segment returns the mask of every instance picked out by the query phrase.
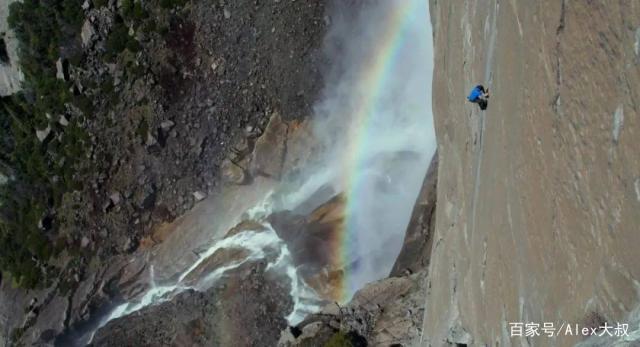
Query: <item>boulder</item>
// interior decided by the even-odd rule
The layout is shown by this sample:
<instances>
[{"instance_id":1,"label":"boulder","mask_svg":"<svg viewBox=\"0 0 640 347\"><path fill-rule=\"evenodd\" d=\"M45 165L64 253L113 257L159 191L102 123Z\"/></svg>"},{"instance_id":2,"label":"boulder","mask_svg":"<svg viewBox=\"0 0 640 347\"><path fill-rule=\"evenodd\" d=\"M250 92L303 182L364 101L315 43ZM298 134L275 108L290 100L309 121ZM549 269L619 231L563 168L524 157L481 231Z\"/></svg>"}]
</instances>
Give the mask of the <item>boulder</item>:
<instances>
[{"instance_id":1,"label":"boulder","mask_svg":"<svg viewBox=\"0 0 640 347\"><path fill-rule=\"evenodd\" d=\"M58 123L63 126L65 126L65 127L69 125L69 121L67 119L64 115L60 115L59 120L58 118Z\"/></svg>"},{"instance_id":2,"label":"boulder","mask_svg":"<svg viewBox=\"0 0 640 347\"><path fill-rule=\"evenodd\" d=\"M44 142L45 140L49 135L51 131L51 128L49 124L45 129L40 130L36 129L36 135L37 139L41 142Z\"/></svg>"},{"instance_id":3,"label":"boulder","mask_svg":"<svg viewBox=\"0 0 640 347\"><path fill-rule=\"evenodd\" d=\"M86 19L84 23L83 24L81 31L81 37L82 43L84 47L88 47L92 43L96 33L95 34L95 29L93 25L89 19Z\"/></svg>"},{"instance_id":4,"label":"boulder","mask_svg":"<svg viewBox=\"0 0 640 347\"><path fill-rule=\"evenodd\" d=\"M246 173L244 169L230 160L227 159L223 161L221 168L221 172L223 180L227 183L239 185L245 183L247 179Z\"/></svg>"},{"instance_id":5,"label":"boulder","mask_svg":"<svg viewBox=\"0 0 640 347\"><path fill-rule=\"evenodd\" d=\"M121 194L119 192L115 192L111 194L110 197L109 196L111 202L114 206L119 204L122 198Z\"/></svg>"},{"instance_id":6,"label":"boulder","mask_svg":"<svg viewBox=\"0 0 640 347\"><path fill-rule=\"evenodd\" d=\"M261 137L256 141L249 172L253 175L258 175L278 179L281 177L286 151L286 140L288 129L287 123L283 122L279 114L274 113L271 118L267 127Z\"/></svg>"},{"instance_id":7,"label":"boulder","mask_svg":"<svg viewBox=\"0 0 640 347\"><path fill-rule=\"evenodd\" d=\"M207 195L203 192L200 191L196 191L192 193L192 194L195 200L199 202L205 199Z\"/></svg>"},{"instance_id":8,"label":"boulder","mask_svg":"<svg viewBox=\"0 0 640 347\"><path fill-rule=\"evenodd\" d=\"M164 120L166 121L162 121L160 125L161 129L166 132L173 128L175 125L175 123L173 121L169 120Z\"/></svg>"},{"instance_id":9,"label":"boulder","mask_svg":"<svg viewBox=\"0 0 640 347\"><path fill-rule=\"evenodd\" d=\"M62 58L59 58L56 62L56 78L62 80L67 80L67 76L66 65Z\"/></svg>"},{"instance_id":10,"label":"boulder","mask_svg":"<svg viewBox=\"0 0 640 347\"><path fill-rule=\"evenodd\" d=\"M357 292L352 300L342 307L335 304L329 304L320 313L310 315L295 327L291 327L282 332L278 345L282 347L305 346L323 346L335 338L336 333L341 334L346 339L372 346L392 346L399 345L406 346L415 345L420 337L426 291L424 279L425 271L411 276L396 278L388 278L367 285Z\"/></svg>"}]
</instances>

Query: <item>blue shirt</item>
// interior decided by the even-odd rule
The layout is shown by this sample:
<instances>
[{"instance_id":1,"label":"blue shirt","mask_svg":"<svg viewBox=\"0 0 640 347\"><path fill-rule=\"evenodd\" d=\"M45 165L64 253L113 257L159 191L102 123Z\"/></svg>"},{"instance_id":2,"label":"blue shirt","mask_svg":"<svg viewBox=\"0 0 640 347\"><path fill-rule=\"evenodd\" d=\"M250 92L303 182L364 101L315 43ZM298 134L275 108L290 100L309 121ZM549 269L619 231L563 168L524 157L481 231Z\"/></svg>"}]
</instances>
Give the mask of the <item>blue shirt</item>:
<instances>
[{"instance_id":1,"label":"blue shirt","mask_svg":"<svg viewBox=\"0 0 640 347\"><path fill-rule=\"evenodd\" d=\"M473 102L478 100L482 94L482 92L480 88L478 87L474 87L474 88L471 92L467 98L469 101Z\"/></svg>"}]
</instances>

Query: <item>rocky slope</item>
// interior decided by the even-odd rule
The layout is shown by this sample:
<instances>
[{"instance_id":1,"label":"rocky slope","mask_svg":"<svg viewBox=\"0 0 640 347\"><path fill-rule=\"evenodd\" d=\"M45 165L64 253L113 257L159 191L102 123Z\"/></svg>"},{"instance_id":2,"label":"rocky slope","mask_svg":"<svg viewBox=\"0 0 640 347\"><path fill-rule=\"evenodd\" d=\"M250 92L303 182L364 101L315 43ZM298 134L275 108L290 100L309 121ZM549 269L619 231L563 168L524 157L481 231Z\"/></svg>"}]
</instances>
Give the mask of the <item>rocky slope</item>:
<instances>
[{"instance_id":1,"label":"rocky slope","mask_svg":"<svg viewBox=\"0 0 640 347\"><path fill-rule=\"evenodd\" d=\"M510 322L537 323L553 322L558 331L563 323L592 327L637 321L629 316L640 300L640 253L636 250L640 237L637 226L640 221L640 162L638 158L640 83L639 46L640 8L636 2L509 1L463 2L432 0L431 9L436 52L433 100L440 161L435 235L430 265L422 345L501 345L569 346L584 338L575 336L510 337ZM465 101L466 93L479 82L490 88L491 96L486 112ZM629 326L629 332L637 328L637 323Z\"/></svg>"},{"instance_id":2,"label":"rocky slope","mask_svg":"<svg viewBox=\"0 0 640 347\"><path fill-rule=\"evenodd\" d=\"M235 2L212 5L205 1L193 1L180 8L164 13L149 7L148 11L159 27L166 25L166 33L160 34L139 29L136 34L145 52L134 57L122 56L113 65L99 60L76 72L76 83L82 83L88 94L95 96L106 117L105 121L89 123L94 145L91 150L99 169L90 180L90 187L74 197L75 203L85 207L72 215L71 228L80 226L101 232L87 237L94 242L106 242L118 251L129 250L159 222L172 220L192 207L194 203L215 192L222 183L222 167L233 150L241 155L251 151L250 144L234 149L238 143L254 138L262 132L273 113L280 113L284 119L304 118L310 114L310 106L322 85L319 72L322 56L319 51L324 31L324 3L291 5L274 2L265 3ZM87 38L89 62L103 49L106 40L102 32L109 31L118 8L110 5L89 10L83 33ZM106 98L102 89L91 90L84 81L112 83L122 101L114 104ZM78 216L94 214L96 222L78 220ZM102 244L101 250L109 249Z\"/></svg>"},{"instance_id":3,"label":"rocky slope","mask_svg":"<svg viewBox=\"0 0 640 347\"><path fill-rule=\"evenodd\" d=\"M426 287L425 280L430 238L433 233L437 161L433 160L406 234L405 244L391 277L369 284L359 291L348 304L341 306L335 303L336 287L340 285L343 271L327 258L331 241L342 231L344 197L338 194L315 208L308 209L309 203L303 203L294 211L278 212L268 217L276 235L287 245L299 275L317 295L315 305L325 305L319 313L311 314L298 324L288 327L285 319L292 311L291 280L273 268L274 260L279 257L276 248L268 249L260 260L247 262L237 268L229 270L207 290L186 290L168 300L111 321L96 332L93 345L109 345L126 344L134 341L138 345L225 345L229 343L245 346L321 346L343 339L353 344L384 345L412 345L420 336ZM178 241L186 234L189 240L197 239L198 231L193 223L188 225L178 225L144 262L155 269L155 281L162 285L164 272L175 273L176 269L163 264L165 255L171 256L174 266L181 263L186 245ZM202 275L246 258L250 252L245 243L236 248L221 249L201 263L185 279L183 284L199 288ZM224 234L227 240L248 231L268 232L263 224L244 220ZM119 285L120 291L131 300L136 296L136 286L121 280ZM210 221L210 215L197 210L207 205L207 201L182 218L187 222L195 217ZM138 287L146 284L145 276L139 276ZM244 195L240 195L243 201L251 200ZM277 143L283 139L272 138ZM242 209L235 205L234 211ZM69 341L58 339L58 343ZM155 253L162 256L155 259Z\"/></svg>"},{"instance_id":4,"label":"rocky slope","mask_svg":"<svg viewBox=\"0 0 640 347\"><path fill-rule=\"evenodd\" d=\"M223 196L226 187L276 179L282 166L295 167L295 162L269 162L268 155L283 156L287 143L279 142L278 153L252 154L267 139L285 140L288 128L298 126L311 112L311 105L322 86L321 71L326 60L320 51L326 24L324 2L287 2L129 1L97 1L70 2L79 8L81 19L78 32L69 32L70 39L53 48L60 54L59 64L45 67L74 94L74 101L60 106L66 110L59 114L47 114L45 130L29 129L29 137L49 155L65 145L63 141L70 128L86 133L81 152L74 159L55 157L56 163L74 165L66 168L79 182L48 207L36 230L65 251L49 263L57 271L44 270L46 277L34 290L13 289L11 275L0 276L0 346L20 341L25 344L52 344L59 335L73 335L74 331L95 325L95 317L114 304L110 300L139 293L147 285L133 280L148 275L149 269L144 262L152 247L166 238L166 227L208 196ZM56 189L61 177L53 176L45 180ZM220 205L204 204L198 211L208 211ZM175 253L166 252L165 257L168 265ZM189 242L196 243L205 236L201 234ZM304 134L290 141L304 142ZM81 109L75 99L84 100Z\"/></svg>"}]
</instances>

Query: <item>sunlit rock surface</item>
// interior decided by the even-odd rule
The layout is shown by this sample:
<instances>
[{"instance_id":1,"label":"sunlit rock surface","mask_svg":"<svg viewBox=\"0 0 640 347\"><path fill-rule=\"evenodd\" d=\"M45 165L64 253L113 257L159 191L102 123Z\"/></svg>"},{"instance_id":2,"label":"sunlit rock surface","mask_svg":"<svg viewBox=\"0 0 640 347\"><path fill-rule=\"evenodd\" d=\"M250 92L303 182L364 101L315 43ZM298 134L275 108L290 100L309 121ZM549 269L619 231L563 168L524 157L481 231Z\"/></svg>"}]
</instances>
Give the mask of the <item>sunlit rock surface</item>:
<instances>
[{"instance_id":1,"label":"sunlit rock surface","mask_svg":"<svg viewBox=\"0 0 640 347\"><path fill-rule=\"evenodd\" d=\"M575 336L510 338L509 322L553 322L558 329L561 324L590 324L590 317L599 316L609 324L624 323L640 300L640 243L639 134L640 71L637 34L640 23L640 7L637 2L534 1L430 1L435 40L435 67L433 100L439 149L438 204L422 345L471 342L475 345L545 345L568 346L582 339ZM464 97L476 83L483 83L491 92L488 109L482 113ZM639 329L637 324L629 326L629 332Z\"/></svg>"}]
</instances>

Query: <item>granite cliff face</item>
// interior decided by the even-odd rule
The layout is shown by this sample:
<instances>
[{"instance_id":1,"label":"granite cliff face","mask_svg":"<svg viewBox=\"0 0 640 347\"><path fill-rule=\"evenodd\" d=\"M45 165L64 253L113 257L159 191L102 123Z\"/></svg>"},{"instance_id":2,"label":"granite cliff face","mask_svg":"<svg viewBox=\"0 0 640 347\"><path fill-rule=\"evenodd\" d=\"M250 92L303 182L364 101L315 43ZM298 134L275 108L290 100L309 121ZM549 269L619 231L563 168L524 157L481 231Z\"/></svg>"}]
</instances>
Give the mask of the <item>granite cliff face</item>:
<instances>
[{"instance_id":1,"label":"granite cliff face","mask_svg":"<svg viewBox=\"0 0 640 347\"><path fill-rule=\"evenodd\" d=\"M8 0L0 2L0 96L8 95L16 92L20 90L23 77L19 67L17 50L18 43L15 37L15 33L10 29L6 20L9 14L9 5L16 0Z\"/></svg>"},{"instance_id":2,"label":"granite cliff face","mask_svg":"<svg viewBox=\"0 0 640 347\"><path fill-rule=\"evenodd\" d=\"M430 1L435 47L433 102L440 163L438 174L436 225L429 270L427 299L422 344L438 346L446 344L568 346L584 339L576 336L510 337L509 322L554 323L557 330L563 323L590 327L634 322L633 311L640 301L640 254L637 247L640 241L640 160L638 154L640 83L639 47L640 7L637 2L563 1ZM464 99L469 90L479 82L490 88L489 108L483 112ZM637 322L629 325L629 334L638 329Z\"/></svg>"}]
</instances>

